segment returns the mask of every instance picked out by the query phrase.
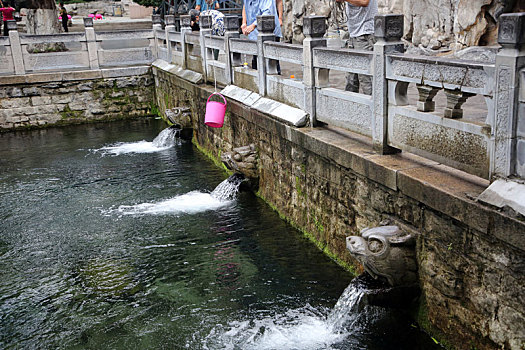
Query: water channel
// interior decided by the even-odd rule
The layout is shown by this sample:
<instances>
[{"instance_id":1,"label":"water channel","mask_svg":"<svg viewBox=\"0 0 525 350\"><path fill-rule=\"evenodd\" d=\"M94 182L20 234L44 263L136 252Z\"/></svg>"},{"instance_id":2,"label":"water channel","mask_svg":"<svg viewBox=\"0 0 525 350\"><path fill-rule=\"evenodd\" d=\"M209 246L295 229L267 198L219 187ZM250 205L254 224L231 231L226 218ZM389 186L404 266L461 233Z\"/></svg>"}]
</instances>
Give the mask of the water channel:
<instances>
[{"instance_id":1,"label":"water channel","mask_svg":"<svg viewBox=\"0 0 525 350\"><path fill-rule=\"evenodd\" d=\"M332 310L352 277L325 256L298 232L285 223L263 202L251 193L243 192L229 198L213 195L214 188L225 180L225 174L195 149L189 141L151 142L166 126L162 121L149 119L0 134L0 348L72 349L431 349L437 346L402 311L368 306L335 323Z\"/></svg>"}]
</instances>

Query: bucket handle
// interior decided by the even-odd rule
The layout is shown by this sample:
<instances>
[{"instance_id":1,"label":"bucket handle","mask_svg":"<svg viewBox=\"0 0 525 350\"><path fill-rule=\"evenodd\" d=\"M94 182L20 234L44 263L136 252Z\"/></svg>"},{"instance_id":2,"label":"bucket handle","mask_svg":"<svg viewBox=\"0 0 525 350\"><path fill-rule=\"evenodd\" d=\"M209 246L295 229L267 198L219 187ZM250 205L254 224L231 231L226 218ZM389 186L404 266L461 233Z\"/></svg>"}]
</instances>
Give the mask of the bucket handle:
<instances>
[{"instance_id":1,"label":"bucket handle","mask_svg":"<svg viewBox=\"0 0 525 350\"><path fill-rule=\"evenodd\" d=\"M225 107L227 104L227 102L224 96L218 92L215 92L213 93L208 97L207 102L208 103L210 99L213 95L219 95L223 99Z\"/></svg>"}]
</instances>

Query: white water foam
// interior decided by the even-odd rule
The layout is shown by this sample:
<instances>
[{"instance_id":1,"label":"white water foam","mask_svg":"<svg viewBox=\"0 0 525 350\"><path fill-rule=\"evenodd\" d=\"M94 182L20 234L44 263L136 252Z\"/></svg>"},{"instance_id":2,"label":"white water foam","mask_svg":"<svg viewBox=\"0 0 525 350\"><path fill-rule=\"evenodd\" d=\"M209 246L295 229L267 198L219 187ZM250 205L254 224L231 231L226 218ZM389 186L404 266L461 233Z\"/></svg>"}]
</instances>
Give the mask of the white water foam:
<instances>
[{"instance_id":1,"label":"white water foam","mask_svg":"<svg viewBox=\"0 0 525 350\"><path fill-rule=\"evenodd\" d=\"M121 142L95 150L95 152L100 152L104 155L119 155L133 153L150 153L159 152L168 149L181 142L176 136L181 131L173 128L167 128L162 131L159 134L152 142L149 142L144 140L136 142Z\"/></svg>"},{"instance_id":2,"label":"white water foam","mask_svg":"<svg viewBox=\"0 0 525 350\"><path fill-rule=\"evenodd\" d=\"M229 205L232 201L223 201L216 198L210 194L197 191L194 191L163 201L152 203L144 203L130 206L126 205L119 206L116 211L124 215L133 215L148 214L153 215L176 214L184 213L189 214L193 214L210 210L216 210Z\"/></svg>"},{"instance_id":3,"label":"white water foam","mask_svg":"<svg viewBox=\"0 0 525 350\"><path fill-rule=\"evenodd\" d=\"M274 349L284 350L301 349L307 350L322 349L330 349L332 345L339 343L349 335L345 332L334 331L326 321L326 311L318 310L307 304L305 307L286 311L284 314L278 314L274 316L246 321L236 321L229 323L227 327L221 326L215 327L206 338L203 345L205 349L244 349L251 350Z\"/></svg>"},{"instance_id":4,"label":"white water foam","mask_svg":"<svg viewBox=\"0 0 525 350\"><path fill-rule=\"evenodd\" d=\"M238 177L232 176L219 184L212 193L205 193L198 191L194 191L163 201L152 203L145 203L134 205L122 205L115 210L122 215L135 215L148 214L152 215L175 214L185 213L186 214L193 214L210 210L216 210L230 205L235 198L242 180Z\"/></svg>"},{"instance_id":5,"label":"white water foam","mask_svg":"<svg viewBox=\"0 0 525 350\"><path fill-rule=\"evenodd\" d=\"M226 326L217 325L206 338L203 345L205 349L236 349L259 350L268 349L291 350L302 349L307 350L330 349L343 342L355 331L353 324L358 318L366 300L364 291L357 285L351 283L346 289L332 310L318 309L308 305L302 308L289 310L284 313L269 317L231 322Z\"/></svg>"}]
</instances>

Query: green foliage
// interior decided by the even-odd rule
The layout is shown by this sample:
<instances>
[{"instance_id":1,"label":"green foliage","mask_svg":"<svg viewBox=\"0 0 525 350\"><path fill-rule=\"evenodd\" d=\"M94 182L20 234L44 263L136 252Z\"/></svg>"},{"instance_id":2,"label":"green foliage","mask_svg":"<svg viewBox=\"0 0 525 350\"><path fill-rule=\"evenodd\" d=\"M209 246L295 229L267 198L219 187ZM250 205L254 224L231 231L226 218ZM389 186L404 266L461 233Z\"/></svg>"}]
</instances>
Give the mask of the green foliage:
<instances>
[{"instance_id":1,"label":"green foliage","mask_svg":"<svg viewBox=\"0 0 525 350\"><path fill-rule=\"evenodd\" d=\"M162 1L160 0L136 0L133 2L140 4L138 5L149 6L156 6L154 7L160 6L160 5Z\"/></svg>"}]
</instances>

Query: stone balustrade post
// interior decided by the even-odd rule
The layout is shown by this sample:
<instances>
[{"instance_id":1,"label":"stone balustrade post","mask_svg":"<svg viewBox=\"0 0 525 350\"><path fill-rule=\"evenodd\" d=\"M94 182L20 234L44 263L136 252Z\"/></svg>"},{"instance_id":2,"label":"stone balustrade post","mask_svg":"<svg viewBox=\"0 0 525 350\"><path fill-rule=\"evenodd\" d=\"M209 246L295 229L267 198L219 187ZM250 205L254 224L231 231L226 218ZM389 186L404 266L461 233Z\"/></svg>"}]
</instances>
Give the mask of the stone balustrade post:
<instances>
[{"instance_id":1,"label":"stone balustrade post","mask_svg":"<svg viewBox=\"0 0 525 350\"><path fill-rule=\"evenodd\" d=\"M152 17L152 28L153 32L154 42L152 49L153 53L153 55L157 60L159 57L158 38L157 31L162 29L161 18L161 16L157 14L153 14Z\"/></svg>"},{"instance_id":2,"label":"stone balustrade post","mask_svg":"<svg viewBox=\"0 0 525 350\"><path fill-rule=\"evenodd\" d=\"M525 137L519 137L518 129L519 123L525 123L525 116L519 116L519 78L520 70L525 68L525 17L525 13L514 13L510 14L504 14L499 17L498 43L502 46L496 57L494 100L494 119L491 124L493 129L494 145L491 160L491 178L504 177L515 175L525 178Z\"/></svg>"},{"instance_id":3,"label":"stone balustrade post","mask_svg":"<svg viewBox=\"0 0 525 350\"><path fill-rule=\"evenodd\" d=\"M11 52L14 66L15 74L25 74L25 69L21 44L16 21L12 20L7 21L7 25L9 40L11 48Z\"/></svg>"},{"instance_id":4,"label":"stone balustrade post","mask_svg":"<svg viewBox=\"0 0 525 350\"><path fill-rule=\"evenodd\" d=\"M175 16L173 15L166 15L165 18L165 29L166 45L168 53L168 60L171 64L173 59L172 54L173 49L169 39L169 33L175 31Z\"/></svg>"},{"instance_id":5,"label":"stone balustrade post","mask_svg":"<svg viewBox=\"0 0 525 350\"><path fill-rule=\"evenodd\" d=\"M99 64L98 49L96 41L96 35L93 26L93 18L88 17L83 19L87 46L90 69L99 69Z\"/></svg>"},{"instance_id":6,"label":"stone balustrade post","mask_svg":"<svg viewBox=\"0 0 525 350\"><path fill-rule=\"evenodd\" d=\"M257 52L258 50L257 63L258 80L259 88L259 93L262 97L266 95L267 87L267 82L266 77L268 69L264 55L264 41L275 41L274 28L275 30L275 17L271 15L262 15L257 17L257 28L259 32L257 39Z\"/></svg>"},{"instance_id":7,"label":"stone balustrade post","mask_svg":"<svg viewBox=\"0 0 525 350\"><path fill-rule=\"evenodd\" d=\"M182 68L187 69L188 63L188 49L186 43L186 33L191 33L191 16L189 15L181 15L180 17L181 31L181 37L182 59Z\"/></svg>"},{"instance_id":8,"label":"stone balustrade post","mask_svg":"<svg viewBox=\"0 0 525 350\"><path fill-rule=\"evenodd\" d=\"M201 52L201 57L202 69L204 81L207 81L208 76L207 61L209 60L213 60L212 49L206 48L205 37L211 35L212 17L211 15L206 15L204 16L200 16L199 20L200 28L200 35L199 39Z\"/></svg>"},{"instance_id":9,"label":"stone balustrade post","mask_svg":"<svg viewBox=\"0 0 525 350\"><path fill-rule=\"evenodd\" d=\"M226 63L225 76L227 84L233 84L233 59L232 55L230 51L230 38L240 38L239 30L239 26L238 17L234 15L228 15L224 17L224 23L225 31L224 35L225 39L225 45Z\"/></svg>"},{"instance_id":10,"label":"stone balustrade post","mask_svg":"<svg viewBox=\"0 0 525 350\"><path fill-rule=\"evenodd\" d=\"M374 149L381 154L390 154L399 152L398 149L388 146L388 83L386 78L387 54L397 52L404 52L404 47L401 38L403 34L403 15L389 14L375 16L375 35L376 41L373 52L373 91L372 96L373 100L372 127L372 136Z\"/></svg>"},{"instance_id":11,"label":"stone balustrade post","mask_svg":"<svg viewBox=\"0 0 525 350\"><path fill-rule=\"evenodd\" d=\"M304 95L304 101L305 111L310 115L310 124L313 128L316 124L316 71L313 64L313 49L317 47L327 47L327 41L324 37L326 30L326 17L322 16L308 16L303 18L303 32L305 36L303 43L303 73Z\"/></svg>"}]
</instances>

